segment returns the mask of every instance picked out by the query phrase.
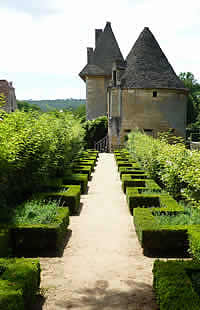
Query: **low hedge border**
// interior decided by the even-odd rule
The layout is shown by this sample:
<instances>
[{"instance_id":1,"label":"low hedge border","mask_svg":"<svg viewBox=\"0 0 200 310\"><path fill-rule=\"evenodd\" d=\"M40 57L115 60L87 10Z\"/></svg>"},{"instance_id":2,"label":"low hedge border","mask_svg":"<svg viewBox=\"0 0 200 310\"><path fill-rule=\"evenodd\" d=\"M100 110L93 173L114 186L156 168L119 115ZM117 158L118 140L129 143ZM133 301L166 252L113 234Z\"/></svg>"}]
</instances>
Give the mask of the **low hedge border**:
<instances>
[{"instance_id":1,"label":"low hedge border","mask_svg":"<svg viewBox=\"0 0 200 310\"><path fill-rule=\"evenodd\" d=\"M83 194L87 193L88 176L85 174L71 174L73 175L63 177L63 179L62 181L64 185L80 185L81 187L81 194Z\"/></svg>"},{"instance_id":2,"label":"low hedge border","mask_svg":"<svg viewBox=\"0 0 200 310\"><path fill-rule=\"evenodd\" d=\"M196 271L200 272L200 265L193 261L189 261L175 260L163 261L157 260L154 262L153 273L153 287L155 292L156 298L160 310L189 310L187 309L196 310L200 310L200 298L193 286L190 276L190 274Z\"/></svg>"},{"instance_id":3,"label":"low hedge border","mask_svg":"<svg viewBox=\"0 0 200 310\"><path fill-rule=\"evenodd\" d=\"M97 157L92 155L83 155L75 157L74 161L75 160L83 160L90 161L94 161L94 163L95 165L97 161Z\"/></svg>"},{"instance_id":4,"label":"low hedge border","mask_svg":"<svg viewBox=\"0 0 200 310\"><path fill-rule=\"evenodd\" d=\"M56 222L52 224L48 224L28 225L25 224L21 225L10 226L11 236L11 246L14 256L27 256L31 255L38 256L42 253L46 252L47 250L60 251L63 245L65 238L67 234L67 228L69 224L69 208L64 208L58 207L58 213Z\"/></svg>"},{"instance_id":5,"label":"low hedge border","mask_svg":"<svg viewBox=\"0 0 200 310\"><path fill-rule=\"evenodd\" d=\"M10 234L10 229L6 228L1 228L0 231L0 257L8 257L10 254L11 251L11 247L10 243L11 245Z\"/></svg>"},{"instance_id":6,"label":"low hedge border","mask_svg":"<svg viewBox=\"0 0 200 310\"><path fill-rule=\"evenodd\" d=\"M176 201L172 197L164 195L160 197L163 208L135 208L133 211L133 219L135 226L137 235L145 254L148 255L154 253L156 253L152 255L161 255L166 254L162 257L174 256L175 257L180 254L182 256L188 255L188 252L197 258L200 251L200 242L196 243L193 236L196 232L199 233L200 231L200 225L161 225L157 223L155 218L153 214L156 212L172 214L176 214L182 212L184 212L184 208L178 205ZM192 243L194 245L193 249L189 250L189 245L190 247Z\"/></svg>"},{"instance_id":7,"label":"low hedge border","mask_svg":"<svg viewBox=\"0 0 200 310\"><path fill-rule=\"evenodd\" d=\"M24 310L28 308L35 300L36 293L38 292L40 284L40 267L39 260L35 259L26 259L22 258L20 259L14 258L16 259L0 259L0 309L17 310Z\"/></svg>"},{"instance_id":8,"label":"low hedge border","mask_svg":"<svg viewBox=\"0 0 200 310\"><path fill-rule=\"evenodd\" d=\"M127 188L130 187L135 188L135 187L148 189L151 190L159 192L161 192L161 189L153 179L141 179L139 175L138 178L139 179L131 179L130 176L132 175L128 175L124 174L122 176L122 188L124 193L126 193Z\"/></svg>"},{"instance_id":9,"label":"low hedge border","mask_svg":"<svg viewBox=\"0 0 200 310\"><path fill-rule=\"evenodd\" d=\"M160 187L159 187L152 179L153 183L149 185L152 187L127 187L126 190L126 198L127 202L131 215L133 215L133 209L139 207L147 207L145 208L154 207L165 207L167 204L168 207L172 204L173 208L175 205L179 207L178 203L171 197L166 192L162 191ZM166 205L166 198L167 199L167 203ZM150 193L148 191L149 189ZM144 191L146 190L147 192Z\"/></svg>"},{"instance_id":10,"label":"low hedge border","mask_svg":"<svg viewBox=\"0 0 200 310\"><path fill-rule=\"evenodd\" d=\"M95 161L93 160L86 160L83 158L79 158L81 159L76 159L73 161L73 165L75 163L80 165L91 166L92 170L93 171L94 171L95 163Z\"/></svg>"},{"instance_id":11,"label":"low hedge border","mask_svg":"<svg viewBox=\"0 0 200 310\"><path fill-rule=\"evenodd\" d=\"M39 194L34 195L34 199L39 200L54 200L59 201L60 205L63 206L67 206L69 209L70 215L74 215L78 213L80 209L80 189L81 191L80 185L63 185L58 188L54 188L52 191L37 193Z\"/></svg>"},{"instance_id":12,"label":"low hedge border","mask_svg":"<svg viewBox=\"0 0 200 310\"><path fill-rule=\"evenodd\" d=\"M87 166L77 166L79 165L75 166L72 168L72 173L75 174L87 174L88 178L89 181L91 178L91 167Z\"/></svg>"},{"instance_id":13,"label":"low hedge border","mask_svg":"<svg viewBox=\"0 0 200 310\"><path fill-rule=\"evenodd\" d=\"M122 178L122 175L125 174L139 174L144 175L146 172L145 171L140 169L139 167L136 169L135 169L132 167L121 167L119 168L120 178Z\"/></svg>"}]
</instances>

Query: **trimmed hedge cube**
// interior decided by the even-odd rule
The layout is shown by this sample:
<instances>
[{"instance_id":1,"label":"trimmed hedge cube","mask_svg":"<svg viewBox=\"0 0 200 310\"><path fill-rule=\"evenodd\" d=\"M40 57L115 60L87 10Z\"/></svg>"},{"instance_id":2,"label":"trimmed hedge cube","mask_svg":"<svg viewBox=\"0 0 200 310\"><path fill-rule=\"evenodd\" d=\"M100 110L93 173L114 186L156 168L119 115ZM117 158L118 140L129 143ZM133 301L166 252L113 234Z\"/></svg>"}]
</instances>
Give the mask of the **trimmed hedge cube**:
<instances>
[{"instance_id":1,"label":"trimmed hedge cube","mask_svg":"<svg viewBox=\"0 0 200 310\"><path fill-rule=\"evenodd\" d=\"M90 166L93 172L94 170L95 163L96 162L87 160L81 159L77 159L79 160L75 160L74 159L73 164L77 164L86 166Z\"/></svg>"},{"instance_id":2,"label":"trimmed hedge cube","mask_svg":"<svg viewBox=\"0 0 200 310\"><path fill-rule=\"evenodd\" d=\"M145 187L145 179L143 179L137 178L139 179L134 179L130 178L130 175L128 175L124 174L122 177L122 188L125 194L126 192L126 188L129 187Z\"/></svg>"},{"instance_id":3,"label":"trimmed hedge cube","mask_svg":"<svg viewBox=\"0 0 200 310\"><path fill-rule=\"evenodd\" d=\"M162 213L169 212L167 213L176 214L180 212L184 213L184 208L180 207L176 208L168 207L170 208L165 207L161 208L137 208L133 209L133 218L137 234L145 255L166 257L171 256L175 257L179 255L183 256L188 255L188 249L189 245L188 238L188 225L176 225L172 226L168 225L163 226L159 224L156 220L153 213L158 211Z\"/></svg>"},{"instance_id":4,"label":"trimmed hedge cube","mask_svg":"<svg viewBox=\"0 0 200 310\"><path fill-rule=\"evenodd\" d=\"M62 185L61 187L53 189L55 190L53 191L39 193L33 197L37 198L35 199L43 200L47 199L50 200L54 200L59 201L60 205L69 207L70 215L72 215L77 214L80 208L80 192L81 190L80 185Z\"/></svg>"},{"instance_id":5,"label":"trimmed hedge cube","mask_svg":"<svg viewBox=\"0 0 200 310\"><path fill-rule=\"evenodd\" d=\"M143 187L127 187L126 190L126 198L127 202L131 215L133 215L133 209L139 207L157 207L166 206L166 203L168 207L169 207L171 200L173 204L174 207L175 202L178 208L178 204L174 201L174 199L164 192L161 193L160 189L155 191L154 190L153 188ZM149 194L148 190L149 191L151 192Z\"/></svg>"},{"instance_id":6,"label":"trimmed hedge cube","mask_svg":"<svg viewBox=\"0 0 200 310\"><path fill-rule=\"evenodd\" d=\"M10 236L10 229L6 228L1 228L0 231L0 257L6 257L11 253L9 253L11 249Z\"/></svg>"},{"instance_id":7,"label":"trimmed hedge cube","mask_svg":"<svg viewBox=\"0 0 200 310\"><path fill-rule=\"evenodd\" d=\"M85 174L72 174L71 176L67 176L63 178L63 184L66 185L80 185L81 187L81 194L83 194L87 193L88 176Z\"/></svg>"},{"instance_id":8,"label":"trimmed hedge cube","mask_svg":"<svg viewBox=\"0 0 200 310\"><path fill-rule=\"evenodd\" d=\"M144 175L145 173L145 171L140 169L140 168L135 169L132 167L120 167L119 170L120 174L120 178L122 178L122 175L125 174L137 174Z\"/></svg>"},{"instance_id":9,"label":"trimmed hedge cube","mask_svg":"<svg viewBox=\"0 0 200 310\"><path fill-rule=\"evenodd\" d=\"M56 222L52 224L25 225L27 224L12 226L11 229L11 240L13 252L15 256L26 256L30 254L38 257L42 250L43 251L50 250L59 251L62 246L67 233L67 228L69 224L69 208L62 208L58 207L58 213Z\"/></svg>"},{"instance_id":10,"label":"trimmed hedge cube","mask_svg":"<svg viewBox=\"0 0 200 310\"><path fill-rule=\"evenodd\" d=\"M157 260L154 262L153 273L153 286L155 293L157 302L160 310L200 310L200 299L199 295L195 289L195 275L198 275L197 280L196 286L199 290L200 269L200 265L193 261L189 261L175 260L163 261Z\"/></svg>"},{"instance_id":11,"label":"trimmed hedge cube","mask_svg":"<svg viewBox=\"0 0 200 310\"><path fill-rule=\"evenodd\" d=\"M34 302L36 293L39 289L40 283L40 267L39 260L33 259L25 259L23 258L19 259L15 259L0 259L0 309L18 310L24 310L28 308Z\"/></svg>"},{"instance_id":12,"label":"trimmed hedge cube","mask_svg":"<svg viewBox=\"0 0 200 310\"><path fill-rule=\"evenodd\" d=\"M91 175L91 167L87 166L77 166L79 165L73 167L75 168L72 169L72 173L75 174L87 174L88 176L88 180L90 179Z\"/></svg>"},{"instance_id":13,"label":"trimmed hedge cube","mask_svg":"<svg viewBox=\"0 0 200 310\"><path fill-rule=\"evenodd\" d=\"M133 215L133 209L139 207L143 207L147 208L152 207L160 207L160 196L156 194L144 194L146 193L142 194L128 195L127 198L128 205L131 215Z\"/></svg>"},{"instance_id":14,"label":"trimmed hedge cube","mask_svg":"<svg viewBox=\"0 0 200 310\"><path fill-rule=\"evenodd\" d=\"M131 178L131 174L123 174L122 177L122 188L125 194L126 192L126 188L129 187L137 187L144 188L155 191L156 192L161 192L161 189L154 180L150 179L142 179L142 176L140 179L140 175L138 175L138 179Z\"/></svg>"}]
</instances>

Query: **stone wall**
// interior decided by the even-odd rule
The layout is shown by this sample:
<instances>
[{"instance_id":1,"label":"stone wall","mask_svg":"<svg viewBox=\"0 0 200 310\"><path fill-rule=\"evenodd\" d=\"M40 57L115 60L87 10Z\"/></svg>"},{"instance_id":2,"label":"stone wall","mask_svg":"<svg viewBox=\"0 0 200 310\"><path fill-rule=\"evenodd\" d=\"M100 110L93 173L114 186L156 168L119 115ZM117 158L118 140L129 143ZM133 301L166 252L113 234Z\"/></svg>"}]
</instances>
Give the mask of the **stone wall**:
<instances>
[{"instance_id":1,"label":"stone wall","mask_svg":"<svg viewBox=\"0 0 200 310\"><path fill-rule=\"evenodd\" d=\"M138 128L145 131L148 134L156 136L159 131L164 131L170 128L174 129L174 134L180 136L185 137L186 119L186 113L187 93L181 90L177 90L159 89L155 90L151 89L124 89L121 96L122 100L120 117L121 115L121 121L120 140L122 144L124 141L124 136L128 134L131 130ZM119 96L115 93L121 89L113 89L111 92L113 93L111 101L113 107L112 110L117 111L119 104ZM116 143L115 134L115 130L113 125L113 121L110 121L111 127L108 132L112 135L111 143ZM153 91L155 96L153 98Z\"/></svg>"},{"instance_id":2,"label":"stone wall","mask_svg":"<svg viewBox=\"0 0 200 310\"><path fill-rule=\"evenodd\" d=\"M14 86L13 88L11 81L10 84L8 81L4 80L0 80L0 94L3 93L5 97L6 102L8 103L2 107L1 107L2 109L9 113L15 111L17 108L17 106L15 92Z\"/></svg>"},{"instance_id":3,"label":"stone wall","mask_svg":"<svg viewBox=\"0 0 200 310\"><path fill-rule=\"evenodd\" d=\"M90 120L95 119L100 116L104 116L107 115L107 89L110 79L103 77L87 77L86 80L86 99L87 97L86 106L86 114L87 120Z\"/></svg>"}]
</instances>

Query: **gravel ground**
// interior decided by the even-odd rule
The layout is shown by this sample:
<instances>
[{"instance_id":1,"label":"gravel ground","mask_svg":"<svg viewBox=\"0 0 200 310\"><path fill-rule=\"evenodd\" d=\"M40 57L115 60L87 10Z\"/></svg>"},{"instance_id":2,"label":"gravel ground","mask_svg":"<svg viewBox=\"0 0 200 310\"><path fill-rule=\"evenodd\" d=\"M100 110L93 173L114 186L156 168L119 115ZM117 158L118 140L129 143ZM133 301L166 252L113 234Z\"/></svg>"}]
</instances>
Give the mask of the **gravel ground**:
<instances>
[{"instance_id":1,"label":"gravel ground","mask_svg":"<svg viewBox=\"0 0 200 310\"><path fill-rule=\"evenodd\" d=\"M91 183L90 181L88 195L81 195L82 209L81 215L72 217L70 227L71 235L63 253L62 257L46 257L40 258L42 270L41 290L45 298L33 309L52 310L77 309L92 310L107 310L111 309L122 310L126 309L131 310L158 310L152 290L152 269L154 259L150 258L144 256L136 235L131 216L127 207L125 197L121 189L121 184L113 154L104 153L100 155Z\"/></svg>"}]
</instances>

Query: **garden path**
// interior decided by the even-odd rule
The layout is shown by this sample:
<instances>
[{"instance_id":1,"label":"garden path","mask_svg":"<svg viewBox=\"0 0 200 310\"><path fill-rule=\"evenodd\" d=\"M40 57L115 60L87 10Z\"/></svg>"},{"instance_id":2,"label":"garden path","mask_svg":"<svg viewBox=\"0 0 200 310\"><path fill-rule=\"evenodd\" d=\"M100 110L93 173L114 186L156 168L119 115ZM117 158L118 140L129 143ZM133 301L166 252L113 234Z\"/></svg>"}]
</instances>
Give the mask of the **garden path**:
<instances>
[{"instance_id":1,"label":"garden path","mask_svg":"<svg viewBox=\"0 0 200 310\"><path fill-rule=\"evenodd\" d=\"M122 310L126 309L131 310L154 310L158 309L155 303L152 288L152 268L154 259L143 256L132 222L132 218L127 207L125 197L121 189L120 177L119 176L113 154L102 153L100 156L91 182L89 182L89 190L87 195L82 195L81 200L83 207L80 216L71 217L71 223L69 227L73 232L65 249L62 257L52 258L41 258L42 275L41 286L45 294L46 298L44 305L39 308L45 310L58 310L71 309L76 310L80 309L85 310L107 310L111 309Z\"/></svg>"}]
</instances>

